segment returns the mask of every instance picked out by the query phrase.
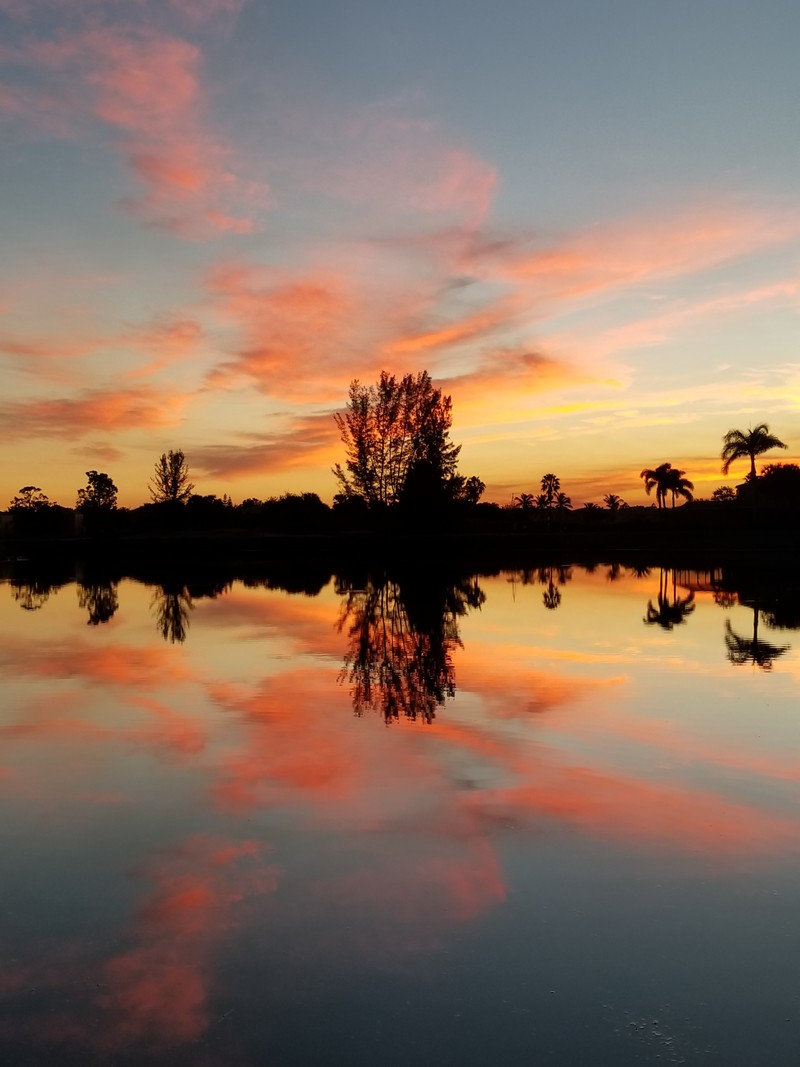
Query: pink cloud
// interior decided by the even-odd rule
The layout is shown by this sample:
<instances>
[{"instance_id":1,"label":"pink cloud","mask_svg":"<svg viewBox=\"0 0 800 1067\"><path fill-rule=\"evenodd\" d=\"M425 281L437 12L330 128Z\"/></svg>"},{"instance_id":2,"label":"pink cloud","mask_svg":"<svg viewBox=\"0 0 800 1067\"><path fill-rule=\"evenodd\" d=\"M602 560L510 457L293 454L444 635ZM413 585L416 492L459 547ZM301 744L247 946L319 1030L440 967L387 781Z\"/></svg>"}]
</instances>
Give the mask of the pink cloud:
<instances>
[{"instance_id":1,"label":"pink cloud","mask_svg":"<svg viewBox=\"0 0 800 1067\"><path fill-rule=\"evenodd\" d=\"M666 216L642 217L606 223L546 245L531 239L476 240L472 253L474 269L483 276L523 286L525 290L548 302L570 300L646 282L688 276L770 246L790 241L800 235L800 215L796 212L768 214L723 201Z\"/></svg>"},{"instance_id":2,"label":"pink cloud","mask_svg":"<svg viewBox=\"0 0 800 1067\"><path fill-rule=\"evenodd\" d=\"M177 362L185 361L197 355L204 340L204 332L202 327L196 320L188 318L175 318L170 320L130 331L119 340L127 347L140 351L147 361L140 364L128 374L129 379L137 379L150 376Z\"/></svg>"},{"instance_id":3,"label":"pink cloud","mask_svg":"<svg viewBox=\"0 0 800 1067\"><path fill-rule=\"evenodd\" d=\"M335 392L331 387L332 379L341 382L343 366L353 364L353 344L363 327L359 319L365 305L355 283L343 275L322 271L292 277L242 263L214 269L209 279L209 290L219 312L234 323L240 335L240 347L232 358L220 362L208 378L210 388L249 380L262 392L303 403L341 395L341 384Z\"/></svg>"},{"instance_id":4,"label":"pink cloud","mask_svg":"<svg viewBox=\"0 0 800 1067\"><path fill-rule=\"evenodd\" d=\"M49 131L73 136L90 121L112 136L111 142L127 161L131 175L145 189L141 196L123 198L122 205L150 224L193 238L233 232L250 232L255 226L253 212L265 207L270 197L263 183L242 180L236 173L232 150L210 130L202 80L203 57L197 45L143 24L120 29L94 21L81 30L58 33L50 40L30 39L14 54L17 62L39 74L40 85L32 91L7 87L1 100L3 111L41 123L44 116ZM224 5L205 4L201 11L221 10Z\"/></svg>"},{"instance_id":5,"label":"pink cloud","mask_svg":"<svg viewBox=\"0 0 800 1067\"><path fill-rule=\"evenodd\" d=\"M375 102L346 115L318 102L314 110L294 115L295 131L311 149L286 165L305 190L384 212L389 207L393 221L408 214L421 219L431 215L448 216L471 229L483 222L493 201L498 183L497 169L472 152L448 139L431 119L417 114L418 102L405 97Z\"/></svg>"}]
</instances>

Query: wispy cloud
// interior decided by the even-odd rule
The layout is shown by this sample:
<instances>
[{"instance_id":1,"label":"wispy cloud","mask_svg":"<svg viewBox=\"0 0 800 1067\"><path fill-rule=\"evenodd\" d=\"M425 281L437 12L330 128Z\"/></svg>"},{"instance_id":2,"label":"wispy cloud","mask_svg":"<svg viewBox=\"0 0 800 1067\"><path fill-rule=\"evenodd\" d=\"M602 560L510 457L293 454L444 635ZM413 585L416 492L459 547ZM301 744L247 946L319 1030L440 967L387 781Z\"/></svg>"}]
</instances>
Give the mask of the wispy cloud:
<instances>
[{"instance_id":1,"label":"wispy cloud","mask_svg":"<svg viewBox=\"0 0 800 1067\"><path fill-rule=\"evenodd\" d=\"M7 440L41 437L75 438L85 436L96 431L118 431L136 428L170 426L178 422L187 398L179 395L168 396L145 386L124 390L85 390L69 397L37 400L7 401L0 403L0 425Z\"/></svg>"},{"instance_id":2,"label":"wispy cloud","mask_svg":"<svg viewBox=\"0 0 800 1067\"><path fill-rule=\"evenodd\" d=\"M323 462L330 464L339 438L332 413L292 417L289 427L282 431L248 436L248 443L200 446L192 449L192 464L200 471L209 476L225 478L235 478L257 474L278 473Z\"/></svg>"},{"instance_id":3,"label":"wispy cloud","mask_svg":"<svg viewBox=\"0 0 800 1067\"><path fill-rule=\"evenodd\" d=\"M81 27L56 29L49 38L28 37L15 49L5 49L6 61L26 72L27 82L5 82L0 99L0 110L8 116L50 133L76 137L94 129L107 136L109 145L121 154L133 179L144 190L141 195L122 197L123 206L149 224L191 239L222 233L249 233L257 226L256 216L270 201L266 184L239 176L234 150L213 130L203 83L203 56L198 44L143 23L123 25L91 20ZM208 4L199 9L210 11L223 5Z\"/></svg>"}]
</instances>

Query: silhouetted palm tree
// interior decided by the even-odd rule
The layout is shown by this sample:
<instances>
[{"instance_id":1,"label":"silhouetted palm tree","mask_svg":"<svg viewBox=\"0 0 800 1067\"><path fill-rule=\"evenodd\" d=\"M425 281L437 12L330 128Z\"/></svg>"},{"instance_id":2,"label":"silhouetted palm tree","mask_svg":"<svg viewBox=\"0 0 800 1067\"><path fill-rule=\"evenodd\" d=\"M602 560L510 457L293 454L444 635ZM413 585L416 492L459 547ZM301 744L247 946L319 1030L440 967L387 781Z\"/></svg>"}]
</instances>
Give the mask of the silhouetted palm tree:
<instances>
[{"instance_id":1,"label":"silhouetted palm tree","mask_svg":"<svg viewBox=\"0 0 800 1067\"><path fill-rule=\"evenodd\" d=\"M616 494L610 493L603 497L603 500L608 510L617 511L625 506L625 502Z\"/></svg>"},{"instance_id":2,"label":"silhouetted palm tree","mask_svg":"<svg viewBox=\"0 0 800 1067\"><path fill-rule=\"evenodd\" d=\"M541 480L541 493L546 497L548 508L553 505L561 489L560 480L557 476L551 473L546 473Z\"/></svg>"},{"instance_id":3,"label":"silhouetted palm tree","mask_svg":"<svg viewBox=\"0 0 800 1067\"><path fill-rule=\"evenodd\" d=\"M656 488L656 501L659 508L665 507L666 494L669 490L669 486L670 472L672 468L671 463L665 462L652 469L645 469L641 471L640 476L645 480L645 490L649 496L652 489Z\"/></svg>"},{"instance_id":4,"label":"silhouetted palm tree","mask_svg":"<svg viewBox=\"0 0 800 1067\"><path fill-rule=\"evenodd\" d=\"M769 431L767 423L762 423L745 432L737 429L731 429L724 436L721 456L723 460L722 473L727 475L731 464L736 460L742 458L750 458L750 471L748 477L753 481L756 477L755 457L777 447L787 449L787 445Z\"/></svg>"},{"instance_id":5,"label":"silhouetted palm tree","mask_svg":"<svg viewBox=\"0 0 800 1067\"><path fill-rule=\"evenodd\" d=\"M513 505L520 508L524 512L531 510L535 504L535 498L533 494L527 493L522 493L513 497Z\"/></svg>"},{"instance_id":6,"label":"silhouetted palm tree","mask_svg":"<svg viewBox=\"0 0 800 1067\"><path fill-rule=\"evenodd\" d=\"M685 471L670 467L667 473L667 489L672 495L672 507L675 508L675 500L677 495L684 497L687 501L691 501L694 497L692 491L694 487L693 483L684 477Z\"/></svg>"},{"instance_id":7,"label":"silhouetted palm tree","mask_svg":"<svg viewBox=\"0 0 800 1067\"><path fill-rule=\"evenodd\" d=\"M554 502L554 506L557 511L562 512L573 509L570 497L562 491L557 493Z\"/></svg>"}]
</instances>

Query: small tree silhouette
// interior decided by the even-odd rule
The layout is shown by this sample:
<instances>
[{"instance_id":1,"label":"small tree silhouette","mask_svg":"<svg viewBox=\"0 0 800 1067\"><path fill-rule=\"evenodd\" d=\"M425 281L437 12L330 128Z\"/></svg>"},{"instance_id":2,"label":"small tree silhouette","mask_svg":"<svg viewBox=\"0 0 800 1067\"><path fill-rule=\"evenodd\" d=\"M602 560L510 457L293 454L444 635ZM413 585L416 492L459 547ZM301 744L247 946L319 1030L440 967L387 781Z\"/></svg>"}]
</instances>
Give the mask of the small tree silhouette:
<instances>
[{"instance_id":1,"label":"small tree silhouette","mask_svg":"<svg viewBox=\"0 0 800 1067\"><path fill-rule=\"evenodd\" d=\"M155 465L154 475L149 485L149 489L152 499L156 503L184 503L189 497L195 487L189 480L189 468L183 450L171 450L167 453L163 453Z\"/></svg>"},{"instance_id":2,"label":"small tree silhouette","mask_svg":"<svg viewBox=\"0 0 800 1067\"><path fill-rule=\"evenodd\" d=\"M10 502L8 510L12 512L19 512L42 511L52 506L51 502L47 496L40 488L32 485L21 487L18 493Z\"/></svg>"}]
</instances>

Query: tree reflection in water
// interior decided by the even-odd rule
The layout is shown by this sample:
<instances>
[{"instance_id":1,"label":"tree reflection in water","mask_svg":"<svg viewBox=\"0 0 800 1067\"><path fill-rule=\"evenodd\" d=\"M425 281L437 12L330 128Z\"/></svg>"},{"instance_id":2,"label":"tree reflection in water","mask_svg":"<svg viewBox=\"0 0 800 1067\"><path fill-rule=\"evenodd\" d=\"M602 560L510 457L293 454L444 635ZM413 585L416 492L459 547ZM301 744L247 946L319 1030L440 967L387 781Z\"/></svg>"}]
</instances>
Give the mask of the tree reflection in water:
<instances>
[{"instance_id":1,"label":"tree reflection in water","mask_svg":"<svg viewBox=\"0 0 800 1067\"><path fill-rule=\"evenodd\" d=\"M87 625L96 625L108 622L114 615L119 608L118 591L118 582L83 582L78 584L78 597L79 607L88 610L89 617L87 621Z\"/></svg>"},{"instance_id":2,"label":"tree reflection in water","mask_svg":"<svg viewBox=\"0 0 800 1067\"><path fill-rule=\"evenodd\" d=\"M159 631L164 639L172 644L185 642L189 626L189 615L193 608L192 599L186 585L167 586L163 585L156 588L151 599L151 611L154 610Z\"/></svg>"},{"instance_id":3,"label":"tree reflection in water","mask_svg":"<svg viewBox=\"0 0 800 1067\"><path fill-rule=\"evenodd\" d=\"M514 588L517 583L525 586L537 583L545 587L542 596L544 607L549 610L555 610L561 603L562 595L559 587L565 585L572 577L572 567L563 565L551 565L532 568L525 568L513 571L509 580Z\"/></svg>"},{"instance_id":4,"label":"tree reflection in water","mask_svg":"<svg viewBox=\"0 0 800 1067\"><path fill-rule=\"evenodd\" d=\"M753 633L752 638L743 637L734 632L729 619L725 620L725 641L728 658L732 664L741 665L749 663L765 671L771 670L775 659L781 656L790 649L790 645L777 646L760 639L758 635L758 630L760 611L757 605L752 605L753 615Z\"/></svg>"},{"instance_id":5,"label":"tree reflection in water","mask_svg":"<svg viewBox=\"0 0 800 1067\"><path fill-rule=\"evenodd\" d=\"M41 609L49 598L53 590L59 587L46 580L33 579L28 581L11 580L10 585L13 598L24 611L35 611Z\"/></svg>"},{"instance_id":6,"label":"tree reflection in water","mask_svg":"<svg viewBox=\"0 0 800 1067\"><path fill-rule=\"evenodd\" d=\"M348 647L340 680L350 683L354 710L359 717L369 710L379 711L387 723L402 719L432 721L439 707L455 694L455 675L452 660L453 649L460 644L458 619L470 609L479 608L486 598L475 578L446 584L436 580L423 581L419 578L403 581L383 577L358 587L339 582L336 590L344 595L337 630L347 633Z\"/></svg>"},{"instance_id":7,"label":"tree reflection in water","mask_svg":"<svg viewBox=\"0 0 800 1067\"><path fill-rule=\"evenodd\" d=\"M685 622L687 616L695 610L694 593L690 591L687 596L682 597L678 595L676 573L675 569L661 568L659 576L659 591L656 605L649 599L645 617L643 621L649 625L658 625L667 630L671 630L674 626Z\"/></svg>"}]
</instances>

